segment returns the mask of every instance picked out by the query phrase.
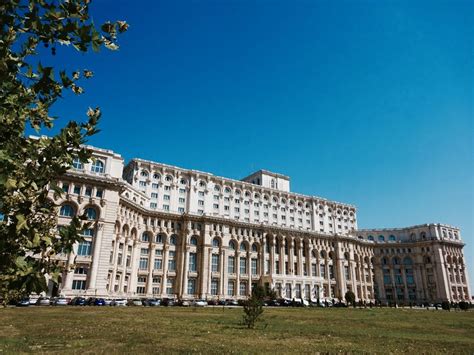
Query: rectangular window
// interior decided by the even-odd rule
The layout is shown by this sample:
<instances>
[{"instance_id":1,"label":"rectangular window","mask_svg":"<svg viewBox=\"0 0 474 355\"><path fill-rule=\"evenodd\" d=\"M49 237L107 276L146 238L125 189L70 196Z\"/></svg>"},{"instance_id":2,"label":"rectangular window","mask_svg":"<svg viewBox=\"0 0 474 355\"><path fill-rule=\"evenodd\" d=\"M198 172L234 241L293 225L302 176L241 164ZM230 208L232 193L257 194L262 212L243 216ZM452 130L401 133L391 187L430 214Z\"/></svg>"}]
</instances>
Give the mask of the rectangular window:
<instances>
[{"instance_id":1,"label":"rectangular window","mask_svg":"<svg viewBox=\"0 0 474 355\"><path fill-rule=\"evenodd\" d=\"M203 197L204 196L204 192L203 191L199 191L198 194L198 196Z\"/></svg>"},{"instance_id":2,"label":"rectangular window","mask_svg":"<svg viewBox=\"0 0 474 355\"><path fill-rule=\"evenodd\" d=\"M179 213L184 213L185 211L186 210L182 207L179 207L178 210Z\"/></svg>"},{"instance_id":3,"label":"rectangular window","mask_svg":"<svg viewBox=\"0 0 474 355\"><path fill-rule=\"evenodd\" d=\"M186 190L182 188L180 188L179 191L180 194L185 194L186 192Z\"/></svg>"},{"instance_id":4,"label":"rectangular window","mask_svg":"<svg viewBox=\"0 0 474 355\"><path fill-rule=\"evenodd\" d=\"M195 253L189 253L189 271L192 272L196 272L197 270L197 254Z\"/></svg>"},{"instance_id":5,"label":"rectangular window","mask_svg":"<svg viewBox=\"0 0 474 355\"><path fill-rule=\"evenodd\" d=\"M142 258L144 257L140 258L139 265L139 269L144 270L148 269L148 258Z\"/></svg>"},{"instance_id":6,"label":"rectangular window","mask_svg":"<svg viewBox=\"0 0 474 355\"><path fill-rule=\"evenodd\" d=\"M235 257L233 256L229 256L228 259L228 273L232 273L231 274L235 273Z\"/></svg>"},{"instance_id":7,"label":"rectangular window","mask_svg":"<svg viewBox=\"0 0 474 355\"><path fill-rule=\"evenodd\" d=\"M179 198L179 203L184 204L185 202L185 198Z\"/></svg>"},{"instance_id":8,"label":"rectangular window","mask_svg":"<svg viewBox=\"0 0 474 355\"><path fill-rule=\"evenodd\" d=\"M151 198L156 199L158 198L158 193L151 193Z\"/></svg>"},{"instance_id":9,"label":"rectangular window","mask_svg":"<svg viewBox=\"0 0 474 355\"><path fill-rule=\"evenodd\" d=\"M349 266L344 266L344 268L345 276L346 280L350 280L351 279L350 276L350 271Z\"/></svg>"},{"instance_id":10,"label":"rectangular window","mask_svg":"<svg viewBox=\"0 0 474 355\"><path fill-rule=\"evenodd\" d=\"M163 200L168 201L170 200L170 195L163 195Z\"/></svg>"},{"instance_id":11,"label":"rectangular window","mask_svg":"<svg viewBox=\"0 0 474 355\"><path fill-rule=\"evenodd\" d=\"M146 181L139 181L139 187L146 187L147 184Z\"/></svg>"},{"instance_id":12,"label":"rectangular window","mask_svg":"<svg viewBox=\"0 0 474 355\"><path fill-rule=\"evenodd\" d=\"M85 290L86 288L86 280L73 280L72 287L73 290Z\"/></svg>"},{"instance_id":13,"label":"rectangular window","mask_svg":"<svg viewBox=\"0 0 474 355\"><path fill-rule=\"evenodd\" d=\"M62 191L66 193L70 192L69 191L69 184L63 183L62 186Z\"/></svg>"},{"instance_id":14,"label":"rectangular window","mask_svg":"<svg viewBox=\"0 0 474 355\"><path fill-rule=\"evenodd\" d=\"M247 259L245 257L241 257L240 260L240 274L247 274Z\"/></svg>"},{"instance_id":15,"label":"rectangular window","mask_svg":"<svg viewBox=\"0 0 474 355\"><path fill-rule=\"evenodd\" d=\"M196 279L194 278L189 278L188 281L188 286L187 293L191 295L195 294L196 292Z\"/></svg>"},{"instance_id":16,"label":"rectangular window","mask_svg":"<svg viewBox=\"0 0 474 355\"><path fill-rule=\"evenodd\" d=\"M163 210L168 211L169 211L169 205L163 205Z\"/></svg>"},{"instance_id":17,"label":"rectangular window","mask_svg":"<svg viewBox=\"0 0 474 355\"><path fill-rule=\"evenodd\" d=\"M217 254L212 254L212 258L211 269L212 272L218 272L219 270L219 255Z\"/></svg>"},{"instance_id":18,"label":"rectangular window","mask_svg":"<svg viewBox=\"0 0 474 355\"><path fill-rule=\"evenodd\" d=\"M292 297L292 290L291 283L286 283L285 291L286 297L291 299Z\"/></svg>"},{"instance_id":19,"label":"rectangular window","mask_svg":"<svg viewBox=\"0 0 474 355\"><path fill-rule=\"evenodd\" d=\"M152 189L158 189L158 184L156 183L152 183Z\"/></svg>"},{"instance_id":20,"label":"rectangular window","mask_svg":"<svg viewBox=\"0 0 474 355\"><path fill-rule=\"evenodd\" d=\"M198 200L198 205L200 206L204 206L204 201L202 200Z\"/></svg>"},{"instance_id":21,"label":"rectangular window","mask_svg":"<svg viewBox=\"0 0 474 355\"><path fill-rule=\"evenodd\" d=\"M174 278L167 278L167 285L166 292L168 295L172 295L174 290Z\"/></svg>"},{"instance_id":22,"label":"rectangular window","mask_svg":"<svg viewBox=\"0 0 474 355\"><path fill-rule=\"evenodd\" d=\"M73 193L79 195L80 195L81 191L81 187L76 185L74 187Z\"/></svg>"},{"instance_id":23,"label":"rectangular window","mask_svg":"<svg viewBox=\"0 0 474 355\"><path fill-rule=\"evenodd\" d=\"M320 277L325 278L326 276L326 269L325 264L321 264L320 267Z\"/></svg>"},{"instance_id":24,"label":"rectangular window","mask_svg":"<svg viewBox=\"0 0 474 355\"><path fill-rule=\"evenodd\" d=\"M157 270L161 270L162 268L162 259L160 258L155 258L154 263L154 269Z\"/></svg>"},{"instance_id":25,"label":"rectangular window","mask_svg":"<svg viewBox=\"0 0 474 355\"><path fill-rule=\"evenodd\" d=\"M153 202L150 203L150 208L156 209L157 207L157 203Z\"/></svg>"},{"instance_id":26,"label":"rectangular window","mask_svg":"<svg viewBox=\"0 0 474 355\"><path fill-rule=\"evenodd\" d=\"M227 294L229 296L234 296L235 288L235 282L233 281L228 281Z\"/></svg>"},{"instance_id":27,"label":"rectangular window","mask_svg":"<svg viewBox=\"0 0 474 355\"><path fill-rule=\"evenodd\" d=\"M257 259L251 259L251 267L252 275L257 275Z\"/></svg>"},{"instance_id":28,"label":"rectangular window","mask_svg":"<svg viewBox=\"0 0 474 355\"><path fill-rule=\"evenodd\" d=\"M243 296L247 295L247 282L243 281L241 281L240 284L240 295Z\"/></svg>"},{"instance_id":29,"label":"rectangular window","mask_svg":"<svg viewBox=\"0 0 474 355\"><path fill-rule=\"evenodd\" d=\"M146 290L145 292L145 287L143 286L137 286L137 294L145 294Z\"/></svg>"},{"instance_id":30,"label":"rectangular window","mask_svg":"<svg viewBox=\"0 0 474 355\"><path fill-rule=\"evenodd\" d=\"M296 284L295 289L295 297L297 298L301 298L301 286L300 284Z\"/></svg>"},{"instance_id":31,"label":"rectangular window","mask_svg":"<svg viewBox=\"0 0 474 355\"><path fill-rule=\"evenodd\" d=\"M219 204L213 204L213 208L216 209L220 208L219 207Z\"/></svg>"},{"instance_id":32,"label":"rectangular window","mask_svg":"<svg viewBox=\"0 0 474 355\"><path fill-rule=\"evenodd\" d=\"M211 295L218 295L218 291L219 281L218 279L212 279L211 282Z\"/></svg>"},{"instance_id":33,"label":"rectangular window","mask_svg":"<svg viewBox=\"0 0 474 355\"><path fill-rule=\"evenodd\" d=\"M330 279L334 279L334 269L333 265L329 265L329 275Z\"/></svg>"},{"instance_id":34,"label":"rectangular window","mask_svg":"<svg viewBox=\"0 0 474 355\"><path fill-rule=\"evenodd\" d=\"M148 255L149 253L149 249L147 248L141 248L140 254L143 255Z\"/></svg>"},{"instance_id":35,"label":"rectangular window","mask_svg":"<svg viewBox=\"0 0 474 355\"><path fill-rule=\"evenodd\" d=\"M168 271L173 271L173 273L176 269L176 261L173 259L169 259L168 262Z\"/></svg>"},{"instance_id":36,"label":"rectangular window","mask_svg":"<svg viewBox=\"0 0 474 355\"><path fill-rule=\"evenodd\" d=\"M275 262L275 272L276 274L280 274L280 264L278 260L276 261Z\"/></svg>"},{"instance_id":37,"label":"rectangular window","mask_svg":"<svg viewBox=\"0 0 474 355\"><path fill-rule=\"evenodd\" d=\"M314 262L311 266L311 272L312 272L311 276L316 276L317 274L317 266Z\"/></svg>"},{"instance_id":38,"label":"rectangular window","mask_svg":"<svg viewBox=\"0 0 474 355\"><path fill-rule=\"evenodd\" d=\"M91 247L92 243L88 241L84 241L79 243L78 250L77 254L80 256L90 256L91 254Z\"/></svg>"},{"instance_id":39,"label":"rectangular window","mask_svg":"<svg viewBox=\"0 0 474 355\"><path fill-rule=\"evenodd\" d=\"M91 197L92 195L92 188L90 187L86 187L85 194L85 196Z\"/></svg>"},{"instance_id":40,"label":"rectangular window","mask_svg":"<svg viewBox=\"0 0 474 355\"><path fill-rule=\"evenodd\" d=\"M169 185L165 185L164 188L165 191L170 191L171 189Z\"/></svg>"},{"instance_id":41,"label":"rectangular window","mask_svg":"<svg viewBox=\"0 0 474 355\"><path fill-rule=\"evenodd\" d=\"M101 198L103 197L103 190L101 189L97 189L96 192L96 197Z\"/></svg>"}]
</instances>

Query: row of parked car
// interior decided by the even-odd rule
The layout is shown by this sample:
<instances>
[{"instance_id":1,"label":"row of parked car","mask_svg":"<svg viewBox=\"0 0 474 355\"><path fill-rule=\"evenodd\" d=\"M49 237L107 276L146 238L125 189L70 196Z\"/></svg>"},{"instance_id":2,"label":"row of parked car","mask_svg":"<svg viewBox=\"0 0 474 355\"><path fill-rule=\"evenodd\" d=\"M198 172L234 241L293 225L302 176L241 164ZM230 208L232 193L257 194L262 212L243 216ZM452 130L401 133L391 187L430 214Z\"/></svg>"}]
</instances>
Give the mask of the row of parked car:
<instances>
[{"instance_id":1,"label":"row of parked car","mask_svg":"<svg viewBox=\"0 0 474 355\"><path fill-rule=\"evenodd\" d=\"M34 305L39 306L65 306L69 305L76 306L151 306L149 307L158 306L193 306L202 307L210 305L232 305L236 306L240 304L235 300L198 300L177 300L170 298L166 298L160 299L156 298L138 299L116 299L96 298L92 297L88 298L82 297L67 298L63 297L50 298L46 297L41 297L37 298L25 298L16 303L16 307L26 307Z\"/></svg>"}]
</instances>

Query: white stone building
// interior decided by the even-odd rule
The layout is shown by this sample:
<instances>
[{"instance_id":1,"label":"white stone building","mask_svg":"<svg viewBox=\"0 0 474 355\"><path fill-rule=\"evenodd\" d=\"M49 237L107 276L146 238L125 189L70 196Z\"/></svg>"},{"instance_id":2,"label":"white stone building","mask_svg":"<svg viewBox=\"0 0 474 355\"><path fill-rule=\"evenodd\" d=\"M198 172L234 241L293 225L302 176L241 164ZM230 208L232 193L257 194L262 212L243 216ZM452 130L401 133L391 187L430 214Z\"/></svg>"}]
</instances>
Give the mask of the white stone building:
<instances>
[{"instance_id":1,"label":"white stone building","mask_svg":"<svg viewBox=\"0 0 474 355\"><path fill-rule=\"evenodd\" d=\"M122 157L112 151L90 147L94 152L94 160L89 164L75 163L74 168L59 181L65 193L59 204L59 225L64 224L75 214L85 214L95 223L71 254L61 256L69 271L63 275L60 289L50 291L68 296L135 297L228 299L244 298L250 294L253 285L259 284L275 289L280 297L292 299L343 299L346 290L352 290L358 300L367 301L428 302L470 300L470 294L459 229L447 225L429 224L399 229L357 230L356 206L290 192L290 177L261 170L241 180L234 180L194 170L185 169L135 158L125 166Z\"/></svg>"}]
</instances>

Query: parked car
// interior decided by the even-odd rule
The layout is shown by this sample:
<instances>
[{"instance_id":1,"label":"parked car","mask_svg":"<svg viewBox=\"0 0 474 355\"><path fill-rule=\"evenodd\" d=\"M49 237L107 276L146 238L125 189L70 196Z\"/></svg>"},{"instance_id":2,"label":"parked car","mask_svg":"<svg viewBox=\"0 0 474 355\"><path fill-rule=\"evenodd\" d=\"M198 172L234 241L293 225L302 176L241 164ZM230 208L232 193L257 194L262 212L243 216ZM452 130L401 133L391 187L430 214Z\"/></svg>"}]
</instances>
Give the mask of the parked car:
<instances>
[{"instance_id":1,"label":"parked car","mask_svg":"<svg viewBox=\"0 0 474 355\"><path fill-rule=\"evenodd\" d=\"M115 299L114 301L113 299L112 305L115 306L127 306L127 300L125 299Z\"/></svg>"},{"instance_id":2,"label":"parked car","mask_svg":"<svg viewBox=\"0 0 474 355\"><path fill-rule=\"evenodd\" d=\"M53 302L53 305L56 306L64 306L68 305L68 300L64 297L60 297L56 298Z\"/></svg>"},{"instance_id":3,"label":"parked car","mask_svg":"<svg viewBox=\"0 0 474 355\"><path fill-rule=\"evenodd\" d=\"M226 302L227 305L236 306L238 305L238 301L234 299L227 299Z\"/></svg>"},{"instance_id":4,"label":"parked car","mask_svg":"<svg viewBox=\"0 0 474 355\"><path fill-rule=\"evenodd\" d=\"M143 306L143 303L141 299L134 299L129 301L129 305L134 306Z\"/></svg>"},{"instance_id":5,"label":"parked car","mask_svg":"<svg viewBox=\"0 0 474 355\"><path fill-rule=\"evenodd\" d=\"M227 304L226 300L219 300L218 303L218 305L223 306L227 305Z\"/></svg>"},{"instance_id":6,"label":"parked car","mask_svg":"<svg viewBox=\"0 0 474 355\"><path fill-rule=\"evenodd\" d=\"M161 300L159 299L150 298L143 301L144 305L147 306L153 307L160 306L161 302Z\"/></svg>"},{"instance_id":7,"label":"parked car","mask_svg":"<svg viewBox=\"0 0 474 355\"><path fill-rule=\"evenodd\" d=\"M83 297L76 297L71 300L70 304L76 306L83 306L87 305L87 302L85 298Z\"/></svg>"},{"instance_id":8,"label":"parked car","mask_svg":"<svg viewBox=\"0 0 474 355\"><path fill-rule=\"evenodd\" d=\"M206 303L209 305L213 306L218 305L218 301L214 299L210 300Z\"/></svg>"},{"instance_id":9,"label":"parked car","mask_svg":"<svg viewBox=\"0 0 474 355\"><path fill-rule=\"evenodd\" d=\"M38 299L36 303L36 305L41 306L50 306L51 304L51 302L49 298L47 297L42 297L38 298Z\"/></svg>"},{"instance_id":10,"label":"parked car","mask_svg":"<svg viewBox=\"0 0 474 355\"><path fill-rule=\"evenodd\" d=\"M204 307L208 305L208 303L204 300L198 300L194 301L194 306L200 307Z\"/></svg>"},{"instance_id":11,"label":"parked car","mask_svg":"<svg viewBox=\"0 0 474 355\"><path fill-rule=\"evenodd\" d=\"M96 298L94 301L94 306L105 306L106 304L104 299L102 298Z\"/></svg>"},{"instance_id":12,"label":"parked car","mask_svg":"<svg viewBox=\"0 0 474 355\"><path fill-rule=\"evenodd\" d=\"M107 306L111 306L112 304L112 300L110 299L104 299L104 304Z\"/></svg>"},{"instance_id":13,"label":"parked car","mask_svg":"<svg viewBox=\"0 0 474 355\"><path fill-rule=\"evenodd\" d=\"M20 300L16 303L17 308L18 307L26 307L30 306L30 299L28 298L24 298Z\"/></svg>"},{"instance_id":14,"label":"parked car","mask_svg":"<svg viewBox=\"0 0 474 355\"><path fill-rule=\"evenodd\" d=\"M30 297L29 299L30 305L36 305L37 302L39 297L37 296L33 296L35 297Z\"/></svg>"},{"instance_id":15,"label":"parked car","mask_svg":"<svg viewBox=\"0 0 474 355\"><path fill-rule=\"evenodd\" d=\"M172 299L168 298L164 298L162 301L162 305L165 306L173 306L175 305L175 301Z\"/></svg>"}]
</instances>

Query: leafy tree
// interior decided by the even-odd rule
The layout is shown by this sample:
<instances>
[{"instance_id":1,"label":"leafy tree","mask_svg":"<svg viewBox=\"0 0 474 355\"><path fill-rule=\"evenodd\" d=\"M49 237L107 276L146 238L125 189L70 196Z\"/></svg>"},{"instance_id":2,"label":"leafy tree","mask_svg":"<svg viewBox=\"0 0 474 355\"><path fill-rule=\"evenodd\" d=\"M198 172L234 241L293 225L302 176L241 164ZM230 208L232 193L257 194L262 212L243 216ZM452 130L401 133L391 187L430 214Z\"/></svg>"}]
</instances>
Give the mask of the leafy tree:
<instances>
[{"instance_id":1,"label":"leafy tree","mask_svg":"<svg viewBox=\"0 0 474 355\"><path fill-rule=\"evenodd\" d=\"M451 305L449 301L443 301L441 304L443 310L447 310L450 311Z\"/></svg>"},{"instance_id":2,"label":"leafy tree","mask_svg":"<svg viewBox=\"0 0 474 355\"><path fill-rule=\"evenodd\" d=\"M356 305L355 300L355 296L354 292L353 292L349 290L345 294L345 298L346 302L348 305L351 304L355 307Z\"/></svg>"},{"instance_id":3,"label":"leafy tree","mask_svg":"<svg viewBox=\"0 0 474 355\"><path fill-rule=\"evenodd\" d=\"M48 190L52 189L57 195L62 192L53 182L71 167L74 156L85 162L91 157L90 152L82 147L88 137L96 133L100 112L98 108L88 110L85 122L69 121L57 135L48 138L30 139L26 137L25 131L29 126L38 132L49 132L55 120L49 113L51 106L68 90L78 95L84 92L78 81L94 76L90 70L70 72L43 65L37 60L40 54L45 57L58 54L60 46L69 46L80 52L97 51L103 46L112 50L118 50L117 35L127 30L128 26L125 21L107 22L97 29L89 14L90 0L28 0L1 0L0 5L0 225L0 297L5 303L22 295L47 290L45 274L48 274L56 283L62 267L55 259L55 255L62 251L70 251L74 243L80 239L79 233L85 226L79 218L74 218L70 224L57 231L57 210L54 202L48 199Z\"/></svg>"}]
</instances>

